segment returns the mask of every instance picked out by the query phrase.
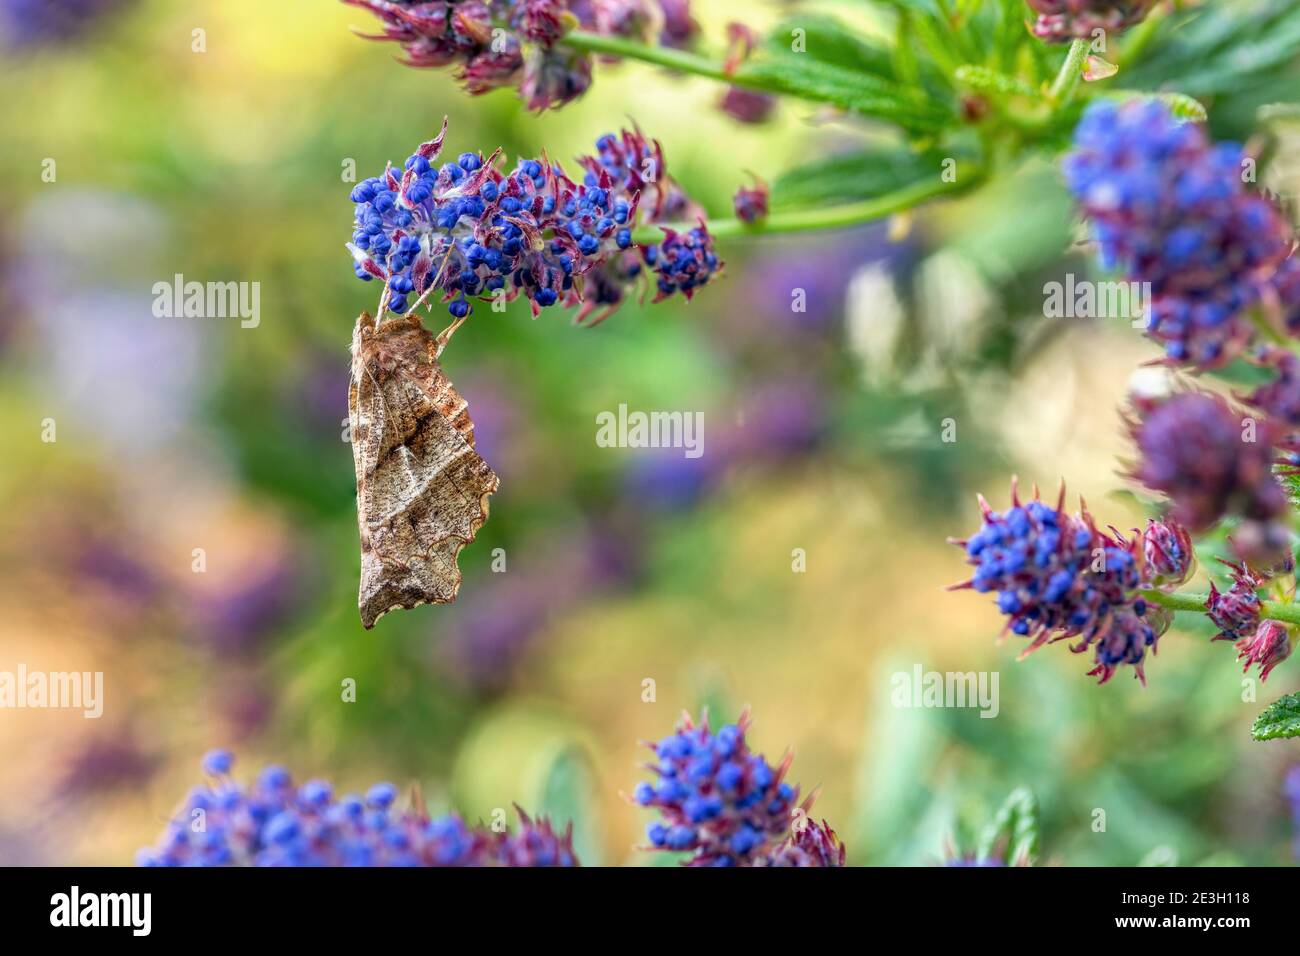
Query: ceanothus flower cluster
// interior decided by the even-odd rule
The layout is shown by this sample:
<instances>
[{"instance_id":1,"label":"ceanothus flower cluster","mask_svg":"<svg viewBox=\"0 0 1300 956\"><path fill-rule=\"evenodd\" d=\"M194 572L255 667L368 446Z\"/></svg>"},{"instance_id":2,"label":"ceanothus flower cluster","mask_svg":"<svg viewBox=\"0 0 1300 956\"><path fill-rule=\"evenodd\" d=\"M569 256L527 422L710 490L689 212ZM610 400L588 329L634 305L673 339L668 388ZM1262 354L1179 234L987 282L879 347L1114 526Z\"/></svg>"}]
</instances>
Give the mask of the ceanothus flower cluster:
<instances>
[{"instance_id":1,"label":"ceanothus flower cluster","mask_svg":"<svg viewBox=\"0 0 1300 956\"><path fill-rule=\"evenodd\" d=\"M1129 281L1149 284L1151 298L1148 334L1164 344L1169 360L1205 368L1219 367L1237 356L1255 335L1250 309L1272 311L1275 325L1292 324L1300 308L1300 262L1292 258L1293 229L1272 200L1246 186L1251 163L1239 144L1211 143L1201 125L1179 121L1162 101L1150 99L1123 103L1099 101L1090 106L1075 131L1075 148L1064 160L1065 180L1091 225L1105 268L1119 268Z\"/></svg>"},{"instance_id":2,"label":"ceanothus flower cluster","mask_svg":"<svg viewBox=\"0 0 1300 956\"><path fill-rule=\"evenodd\" d=\"M1156 0L1027 0L1028 5L1039 15L1033 27L1034 34L1048 42L1061 43L1075 38L1092 39L1098 30L1113 35L1143 20L1155 5Z\"/></svg>"},{"instance_id":3,"label":"ceanothus flower cluster","mask_svg":"<svg viewBox=\"0 0 1300 956\"><path fill-rule=\"evenodd\" d=\"M229 776L234 757L226 750L214 750L205 755L201 766L212 782L193 789L154 847L139 851L137 864L152 866L577 866L569 830L557 835L547 820L532 820L520 810L517 831L499 833L483 826L469 827L455 814L432 818L421 808L395 810L396 789L391 783L377 783L364 794L335 797L331 784L317 779L296 787L286 769L274 766L264 769L251 787L244 787Z\"/></svg>"},{"instance_id":4,"label":"ceanothus flower cluster","mask_svg":"<svg viewBox=\"0 0 1300 956\"><path fill-rule=\"evenodd\" d=\"M1287 496L1274 474L1275 445L1283 436L1278 424L1269 418L1252 416L1235 409L1221 396L1199 391L1185 391L1159 398L1138 397L1132 401L1139 417L1129 424L1140 457L1132 475L1145 486L1170 497L1173 518L1194 532L1207 531L1229 515L1243 519L1234 538L1240 554L1257 560L1286 551L1291 536L1286 524Z\"/></svg>"},{"instance_id":5,"label":"ceanothus flower cluster","mask_svg":"<svg viewBox=\"0 0 1300 956\"><path fill-rule=\"evenodd\" d=\"M667 174L661 146L635 129L598 139L595 154L577 160L584 171L581 183L568 178L562 166L547 159L521 159L508 175L496 169L500 149L485 159L481 153L464 153L454 162L438 163L447 127L445 119L440 134L409 157L400 171L389 167L383 175L362 181L350 193L356 207L351 249L358 278L384 280L388 310L402 314L416 301L437 294L457 319L472 312L471 299L528 297L534 316L553 304L577 310L576 320L598 322L620 306L630 288L647 269L656 273L657 301L680 291L688 299L722 268L699 209ZM640 246L632 239L635 227L694 217L700 224L683 233L666 228L661 244Z\"/></svg>"},{"instance_id":6,"label":"ceanothus flower cluster","mask_svg":"<svg viewBox=\"0 0 1300 956\"><path fill-rule=\"evenodd\" d=\"M1193 557L1187 533L1173 519L1151 523L1131 538L1100 532L1085 506L1075 515L1064 512L1064 486L1055 508L1041 501L1036 489L1033 501L1022 502L1013 479L1010 508L998 513L980 496L983 524L971 538L952 542L966 549L968 563L975 568L972 579L952 587L996 594L998 608L1007 618L1007 631L1031 639L1021 658L1046 643L1078 637L1072 652L1093 651L1095 667L1088 673L1105 684L1121 665L1132 665L1138 678L1145 682L1143 666L1148 648L1154 653L1158 639L1172 622L1169 613L1141 597L1141 588L1173 589L1191 574Z\"/></svg>"},{"instance_id":7,"label":"ceanothus flower cluster","mask_svg":"<svg viewBox=\"0 0 1300 956\"><path fill-rule=\"evenodd\" d=\"M366 38L400 43L408 66L437 68L458 65L457 77L472 95L501 87L517 86L528 108L537 111L566 104L585 93L592 82L592 56L559 43L568 30L575 28L601 34L679 47L687 46L698 31L687 0L342 0L348 4L367 9L383 22L383 33Z\"/></svg>"},{"instance_id":8,"label":"ceanothus flower cluster","mask_svg":"<svg viewBox=\"0 0 1300 956\"><path fill-rule=\"evenodd\" d=\"M647 835L653 849L691 853L687 866L842 866L844 850L832 831L807 819L808 802L798 805L798 789L783 780L793 759L789 753L776 768L748 748L745 736L750 720L746 711L737 722L711 732L706 714L698 725L686 713L674 733L649 746L655 751L655 761L646 765L658 780L638 784L632 797L638 805L658 809L661 818L649 825Z\"/></svg>"}]
</instances>

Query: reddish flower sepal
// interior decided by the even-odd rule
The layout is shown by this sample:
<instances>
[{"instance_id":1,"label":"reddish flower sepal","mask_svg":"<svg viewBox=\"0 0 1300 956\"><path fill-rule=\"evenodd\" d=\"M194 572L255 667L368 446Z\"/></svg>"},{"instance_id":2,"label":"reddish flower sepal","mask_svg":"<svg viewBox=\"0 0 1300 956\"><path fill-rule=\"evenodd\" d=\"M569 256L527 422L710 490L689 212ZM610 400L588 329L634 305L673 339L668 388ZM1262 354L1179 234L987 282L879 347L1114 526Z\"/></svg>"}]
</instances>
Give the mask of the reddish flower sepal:
<instances>
[{"instance_id":1,"label":"reddish flower sepal","mask_svg":"<svg viewBox=\"0 0 1300 956\"><path fill-rule=\"evenodd\" d=\"M1237 641L1235 645L1238 652L1238 661L1246 661L1242 671L1247 673L1252 665L1258 665L1260 669L1260 680L1264 681L1275 666L1290 656L1294 646L1294 636L1290 628L1281 622L1274 620L1263 620L1258 626L1253 634Z\"/></svg>"}]
</instances>

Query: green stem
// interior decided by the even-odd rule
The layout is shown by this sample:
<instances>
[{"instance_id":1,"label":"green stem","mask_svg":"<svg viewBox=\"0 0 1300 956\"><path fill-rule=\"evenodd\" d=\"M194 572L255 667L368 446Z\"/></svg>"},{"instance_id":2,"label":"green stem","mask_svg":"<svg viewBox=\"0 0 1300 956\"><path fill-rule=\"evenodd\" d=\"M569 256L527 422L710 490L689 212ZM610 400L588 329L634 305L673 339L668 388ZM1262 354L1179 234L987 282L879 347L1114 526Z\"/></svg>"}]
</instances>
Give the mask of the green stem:
<instances>
[{"instance_id":1,"label":"green stem","mask_svg":"<svg viewBox=\"0 0 1300 956\"><path fill-rule=\"evenodd\" d=\"M1088 40L1076 39L1071 43L1065 59L1049 91L1049 98L1055 106L1065 105L1071 99L1082 77L1083 66L1089 49Z\"/></svg>"},{"instance_id":2,"label":"green stem","mask_svg":"<svg viewBox=\"0 0 1300 956\"><path fill-rule=\"evenodd\" d=\"M765 85L751 81L745 83L743 77L728 77L720 62L690 52L663 46L652 46L617 37L600 35L579 30L566 34L561 43L569 47L587 52L643 61L678 71L702 76L717 80L764 89Z\"/></svg>"},{"instance_id":3,"label":"green stem","mask_svg":"<svg viewBox=\"0 0 1300 956\"><path fill-rule=\"evenodd\" d=\"M1208 595L1204 594L1180 593L1171 594L1156 590L1142 590L1143 597L1152 602L1173 611L1205 612ZM1276 601L1262 601L1261 606L1261 618L1277 620L1290 624L1300 624L1300 604Z\"/></svg>"},{"instance_id":4,"label":"green stem","mask_svg":"<svg viewBox=\"0 0 1300 956\"><path fill-rule=\"evenodd\" d=\"M1262 337L1276 345L1285 348L1293 349L1296 343L1280 333L1267 319L1259 308L1248 309L1248 317Z\"/></svg>"},{"instance_id":5,"label":"green stem","mask_svg":"<svg viewBox=\"0 0 1300 956\"><path fill-rule=\"evenodd\" d=\"M928 200L943 195L954 195L973 188L984 179L983 169L964 171L961 183L943 181L937 177L867 200L817 208L778 212L751 224L733 218L708 221L709 233L716 238L728 238L746 235L781 234L844 228L868 222L915 207ZM654 243L662 240L663 230L657 224L640 226L633 234L634 240L641 243ZM670 224L677 232L694 227L695 223Z\"/></svg>"},{"instance_id":6,"label":"green stem","mask_svg":"<svg viewBox=\"0 0 1300 956\"><path fill-rule=\"evenodd\" d=\"M1120 49L1117 65L1123 67L1130 65L1138 59L1154 37L1165 16L1164 9L1160 7L1151 11L1145 20L1127 34Z\"/></svg>"}]
</instances>

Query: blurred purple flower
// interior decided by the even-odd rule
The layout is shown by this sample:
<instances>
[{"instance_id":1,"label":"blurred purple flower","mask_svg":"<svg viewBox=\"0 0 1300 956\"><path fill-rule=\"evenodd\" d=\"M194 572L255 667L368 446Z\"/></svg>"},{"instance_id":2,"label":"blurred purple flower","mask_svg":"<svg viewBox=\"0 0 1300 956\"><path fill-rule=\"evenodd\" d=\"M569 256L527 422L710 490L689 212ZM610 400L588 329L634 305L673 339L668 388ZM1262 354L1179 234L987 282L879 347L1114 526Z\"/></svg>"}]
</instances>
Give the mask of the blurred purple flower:
<instances>
[{"instance_id":1,"label":"blurred purple flower","mask_svg":"<svg viewBox=\"0 0 1300 956\"><path fill-rule=\"evenodd\" d=\"M754 186L741 186L733 196L733 209L737 218L744 222L752 224L766 218L769 211L769 189L766 183L754 176Z\"/></svg>"},{"instance_id":2,"label":"blurred purple flower","mask_svg":"<svg viewBox=\"0 0 1300 956\"><path fill-rule=\"evenodd\" d=\"M457 388L468 403L474 422L475 449L501 478L504 486L510 484L512 478L526 476L536 461L538 452L537 432L526 411L529 403L519 395L518 385L511 379L508 369L474 369L457 378Z\"/></svg>"},{"instance_id":3,"label":"blurred purple flower","mask_svg":"<svg viewBox=\"0 0 1300 956\"><path fill-rule=\"evenodd\" d=\"M1296 831L1293 843L1293 852L1296 858L1300 861L1300 765L1295 765L1289 769L1284 779L1283 788L1283 794L1289 802L1294 826Z\"/></svg>"},{"instance_id":4,"label":"blurred purple flower","mask_svg":"<svg viewBox=\"0 0 1300 956\"><path fill-rule=\"evenodd\" d=\"M640 563L630 544L640 536L613 533L612 529L600 526L535 542L537 547L510 548L506 572L490 574L472 594L465 595L453 610L448 633L437 653L450 671L465 684L480 691L496 691L510 685L520 661L526 657L557 614L623 586L635 575Z\"/></svg>"},{"instance_id":5,"label":"blurred purple flower","mask_svg":"<svg viewBox=\"0 0 1300 956\"><path fill-rule=\"evenodd\" d=\"M132 732L118 728L86 740L64 758L58 785L59 791L66 796L78 797L126 786L140 787L152 777L159 765L159 759L145 750Z\"/></svg>"},{"instance_id":6,"label":"blurred purple flower","mask_svg":"<svg viewBox=\"0 0 1300 956\"><path fill-rule=\"evenodd\" d=\"M1147 333L1164 344L1169 360L1208 368L1219 367L1234 359L1255 335L1247 311L1290 294L1285 264L1293 246L1293 229L1275 200L1248 187L1241 172L1249 154L1238 144L1211 142L1202 124L1181 121L1161 100L1149 99L1118 104L1102 100L1093 101L1075 130L1075 149L1062 161L1065 177L1100 246L1102 266L1121 269L1130 281L1149 284L1151 318Z\"/></svg>"},{"instance_id":7,"label":"blurred purple flower","mask_svg":"<svg viewBox=\"0 0 1300 956\"><path fill-rule=\"evenodd\" d=\"M211 323L153 315L151 285L166 271L157 265L170 237L167 222L155 205L137 197L76 188L42 196L28 203L17 229L25 241L16 251L14 292L17 307L39 314L40 320L31 324L30 364L42 372L32 380L56 412L71 413L81 434L92 435L118 453L111 459L137 482L140 459L190 436L212 367ZM48 289L60 290L54 298L45 294Z\"/></svg>"},{"instance_id":8,"label":"blurred purple flower","mask_svg":"<svg viewBox=\"0 0 1300 956\"><path fill-rule=\"evenodd\" d=\"M663 27L660 34L660 43L666 46L677 48L685 48L692 44L699 32L699 25L691 16L690 0L657 0L663 16Z\"/></svg>"},{"instance_id":9,"label":"blurred purple flower","mask_svg":"<svg viewBox=\"0 0 1300 956\"><path fill-rule=\"evenodd\" d=\"M103 19L125 7L130 0L0 0L0 47L18 48L68 42L82 38Z\"/></svg>"},{"instance_id":10,"label":"blurred purple flower","mask_svg":"<svg viewBox=\"0 0 1300 956\"><path fill-rule=\"evenodd\" d=\"M341 374L345 367L338 354L327 354L322 351L313 353L305 359L296 379L284 398L295 416L312 435L331 441L338 441L347 424L348 404L348 384L346 374Z\"/></svg>"},{"instance_id":11,"label":"blurred purple flower","mask_svg":"<svg viewBox=\"0 0 1300 956\"><path fill-rule=\"evenodd\" d=\"M1198 391L1184 391L1168 397L1135 397L1132 404L1140 417L1130 422L1130 432L1141 456L1132 476L1150 489L1170 496L1172 516L1194 533L1206 531L1230 514L1268 525L1276 524L1287 507L1286 495L1273 474L1274 445L1281 436L1276 423L1243 415L1220 396Z\"/></svg>"},{"instance_id":12,"label":"blurred purple flower","mask_svg":"<svg viewBox=\"0 0 1300 956\"><path fill-rule=\"evenodd\" d=\"M792 238L776 247L765 246L745 263L746 281L740 291L742 301L734 308L722 311L717 326L723 343L738 351L759 351L776 355L801 354L826 343L831 333L841 327L848 287L857 268L873 262L888 262L897 272L906 269L915 253L911 244L889 242L886 225L876 224L843 233L831 239L819 237Z\"/></svg>"},{"instance_id":13,"label":"blurred purple flower","mask_svg":"<svg viewBox=\"0 0 1300 956\"><path fill-rule=\"evenodd\" d=\"M636 449L623 477L622 494L625 500L639 508L656 511L684 510L694 506L720 479L725 467L724 457L706 448L705 454L695 458L686 457L683 449L671 447Z\"/></svg>"},{"instance_id":14,"label":"blurred purple flower","mask_svg":"<svg viewBox=\"0 0 1300 956\"><path fill-rule=\"evenodd\" d=\"M767 121L775 110L777 99L772 94L731 85L724 94L719 103L719 108L728 115L740 122L748 124L759 124Z\"/></svg>"},{"instance_id":15,"label":"blurred purple flower","mask_svg":"<svg viewBox=\"0 0 1300 956\"><path fill-rule=\"evenodd\" d=\"M1031 30L1035 35L1051 43L1063 43L1073 38L1094 39L1098 32L1112 36L1143 20L1155 5L1156 0L1027 0L1028 5L1039 15Z\"/></svg>"},{"instance_id":16,"label":"blurred purple flower","mask_svg":"<svg viewBox=\"0 0 1300 956\"><path fill-rule=\"evenodd\" d=\"M306 598L306 588L300 559L286 552L247 567L240 573L194 595L192 608L195 630L212 649L226 653L241 653L250 650L263 638L290 619Z\"/></svg>"},{"instance_id":17,"label":"blurred purple flower","mask_svg":"<svg viewBox=\"0 0 1300 956\"><path fill-rule=\"evenodd\" d=\"M214 751L203 757L203 768L214 782L193 789L155 847L143 849L136 855L138 865L151 866L578 866L572 847L571 828L558 835L546 819L532 820L520 809L517 833L498 833L484 827L469 827L455 814L431 819L423 806L395 810L396 788L388 783L377 783L364 794L336 798L331 783L314 779L296 788L286 769L266 767L252 787L243 787L228 775L234 760L228 751Z\"/></svg>"},{"instance_id":18,"label":"blurred purple flower","mask_svg":"<svg viewBox=\"0 0 1300 956\"><path fill-rule=\"evenodd\" d=\"M826 403L821 385L811 380L763 381L740 400L740 412L734 425L718 439L724 456L729 462L763 462L771 464L801 457L815 448L823 435L827 424Z\"/></svg>"},{"instance_id":19,"label":"blurred purple flower","mask_svg":"<svg viewBox=\"0 0 1300 956\"><path fill-rule=\"evenodd\" d=\"M66 553L69 569L81 585L99 585L112 594L114 598L125 603L140 606L148 605L161 593L163 585L156 571L136 559L131 544L141 544L138 540L133 542L120 532L112 534L78 526L74 528L60 529L59 536Z\"/></svg>"}]
</instances>

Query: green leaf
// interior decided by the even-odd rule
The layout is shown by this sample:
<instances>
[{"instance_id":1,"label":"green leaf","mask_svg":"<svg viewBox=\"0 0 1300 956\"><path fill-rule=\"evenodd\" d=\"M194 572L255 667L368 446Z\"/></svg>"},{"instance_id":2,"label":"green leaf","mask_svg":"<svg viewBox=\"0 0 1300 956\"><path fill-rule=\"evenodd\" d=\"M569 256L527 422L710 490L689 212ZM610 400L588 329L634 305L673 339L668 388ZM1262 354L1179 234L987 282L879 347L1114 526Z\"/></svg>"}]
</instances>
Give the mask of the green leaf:
<instances>
[{"instance_id":1,"label":"green leaf","mask_svg":"<svg viewBox=\"0 0 1300 956\"><path fill-rule=\"evenodd\" d=\"M601 866L601 840L595 812L594 787L593 776L585 755L578 747L566 747L556 754L545 775L538 813L550 817L554 826L560 831L572 821L574 850L580 862L585 866Z\"/></svg>"},{"instance_id":2,"label":"green leaf","mask_svg":"<svg viewBox=\"0 0 1300 956\"><path fill-rule=\"evenodd\" d=\"M1258 741L1295 737L1300 736L1300 693L1295 693L1282 698L1270 705L1256 718L1251 732L1252 738Z\"/></svg>"},{"instance_id":3,"label":"green leaf","mask_svg":"<svg viewBox=\"0 0 1300 956\"><path fill-rule=\"evenodd\" d=\"M872 198L941 175L944 156L934 152L918 153L891 145L817 160L782 173L772 186L773 208L831 204ZM956 157L960 168L961 157Z\"/></svg>"},{"instance_id":4,"label":"green leaf","mask_svg":"<svg viewBox=\"0 0 1300 956\"><path fill-rule=\"evenodd\" d=\"M893 7L897 10L921 14L942 21L946 20L937 0L881 0L885 5Z\"/></svg>"},{"instance_id":5,"label":"green leaf","mask_svg":"<svg viewBox=\"0 0 1300 956\"><path fill-rule=\"evenodd\" d=\"M977 848L977 856L983 860L993 855L1004 840L1006 847L1006 863L1011 864L1023 862L1031 866L1037 859L1039 847L1039 814L1037 801L1032 792L1025 788L1017 788L1008 797L982 835Z\"/></svg>"},{"instance_id":6,"label":"green leaf","mask_svg":"<svg viewBox=\"0 0 1300 956\"><path fill-rule=\"evenodd\" d=\"M1274 77L1294 61L1294 51L1300 40L1300 6L1288 0L1256 0L1256 2L1190 11L1173 21L1168 36L1128 70L1128 82L1138 86L1165 87L1173 86L1195 95L1235 92L1251 82Z\"/></svg>"},{"instance_id":7,"label":"green leaf","mask_svg":"<svg viewBox=\"0 0 1300 956\"><path fill-rule=\"evenodd\" d=\"M750 80L761 88L790 95L829 102L846 110L891 121L906 129L921 132L932 132L943 128L955 115L951 108L946 109L932 97L922 96L887 79L813 59L806 55L791 53L772 54L768 53L749 61L738 69L736 77Z\"/></svg>"},{"instance_id":8,"label":"green leaf","mask_svg":"<svg viewBox=\"0 0 1300 956\"><path fill-rule=\"evenodd\" d=\"M800 54L825 63L847 69L864 72L896 80L892 62L893 52L891 48L878 40L860 35L855 30L834 17L818 14L807 14L782 21L769 32L766 42L769 51L777 55L792 55L793 31L802 30L804 52Z\"/></svg>"}]
</instances>

